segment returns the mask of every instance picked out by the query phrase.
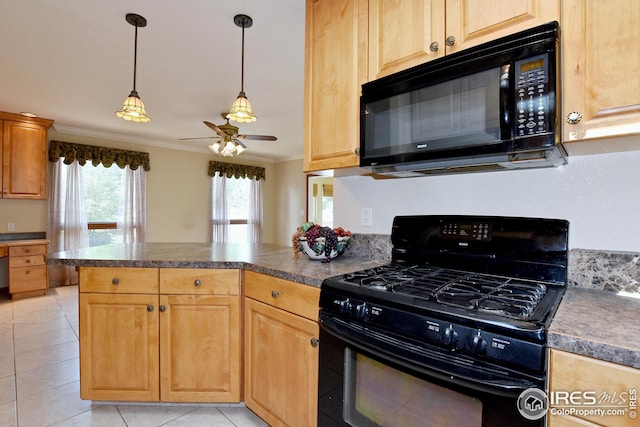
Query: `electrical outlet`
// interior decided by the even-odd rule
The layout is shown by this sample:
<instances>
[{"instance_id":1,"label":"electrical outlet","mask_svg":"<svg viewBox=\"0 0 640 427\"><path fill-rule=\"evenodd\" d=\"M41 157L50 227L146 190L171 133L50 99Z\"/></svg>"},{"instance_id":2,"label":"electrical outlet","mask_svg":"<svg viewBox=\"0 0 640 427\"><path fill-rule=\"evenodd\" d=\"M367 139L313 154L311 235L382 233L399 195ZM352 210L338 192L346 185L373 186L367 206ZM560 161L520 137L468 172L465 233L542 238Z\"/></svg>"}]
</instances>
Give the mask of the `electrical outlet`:
<instances>
[{"instance_id":1,"label":"electrical outlet","mask_svg":"<svg viewBox=\"0 0 640 427\"><path fill-rule=\"evenodd\" d=\"M15 231L15 223L8 223L7 226L7 230L10 232Z\"/></svg>"},{"instance_id":2,"label":"electrical outlet","mask_svg":"<svg viewBox=\"0 0 640 427\"><path fill-rule=\"evenodd\" d=\"M371 227L372 225L372 208L362 208L361 211L361 224L362 226Z\"/></svg>"}]
</instances>

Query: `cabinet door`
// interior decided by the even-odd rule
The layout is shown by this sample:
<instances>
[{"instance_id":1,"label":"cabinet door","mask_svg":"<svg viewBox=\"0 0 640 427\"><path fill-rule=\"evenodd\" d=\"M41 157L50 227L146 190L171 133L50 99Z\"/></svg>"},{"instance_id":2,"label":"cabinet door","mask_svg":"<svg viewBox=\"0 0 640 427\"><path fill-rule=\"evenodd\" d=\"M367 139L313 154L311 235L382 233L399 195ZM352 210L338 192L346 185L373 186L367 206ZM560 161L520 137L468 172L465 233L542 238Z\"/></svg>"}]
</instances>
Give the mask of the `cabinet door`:
<instances>
[{"instance_id":1,"label":"cabinet door","mask_svg":"<svg viewBox=\"0 0 640 427\"><path fill-rule=\"evenodd\" d=\"M80 362L80 391L82 399L128 401L159 401L159 394L158 295L129 294L123 295L81 293L79 298Z\"/></svg>"},{"instance_id":2,"label":"cabinet door","mask_svg":"<svg viewBox=\"0 0 640 427\"><path fill-rule=\"evenodd\" d=\"M356 150L359 146L359 105L360 87L367 79L367 9L366 0L307 0L306 5L305 105L304 144L304 171L310 171L358 166L359 160Z\"/></svg>"},{"instance_id":3,"label":"cabinet door","mask_svg":"<svg viewBox=\"0 0 640 427\"><path fill-rule=\"evenodd\" d=\"M599 425L626 427L637 426L639 421L629 413L636 412L631 406L633 389L637 400L637 390L640 383L640 370L567 352L551 349L550 354L550 371L549 388L550 392L560 391L567 392L579 392L584 391L595 392L598 408L627 410L621 415L608 414L604 416L578 414L574 417L548 416L550 426ZM578 402L576 406L580 409L588 408L589 404L581 405L580 394L574 399ZM550 402L550 407L553 408L554 404Z\"/></svg>"},{"instance_id":4,"label":"cabinet door","mask_svg":"<svg viewBox=\"0 0 640 427\"><path fill-rule=\"evenodd\" d=\"M317 423L318 348L317 347L318 327L317 323L245 297L245 404L270 425L275 427L284 426L296 427L300 426L315 427Z\"/></svg>"},{"instance_id":5,"label":"cabinet door","mask_svg":"<svg viewBox=\"0 0 640 427\"><path fill-rule=\"evenodd\" d=\"M241 398L240 311L240 296L180 295L160 295L160 318L161 342L160 355L161 377L161 400L171 402L240 402Z\"/></svg>"},{"instance_id":6,"label":"cabinet door","mask_svg":"<svg viewBox=\"0 0 640 427\"><path fill-rule=\"evenodd\" d=\"M552 21L559 21L560 13L560 2L556 0L446 0L446 26L445 41L447 54L489 41ZM448 40L451 36L456 40L450 44Z\"/></svg>"},{"instance_id":7,"label":"cabinet door","mask_svg":"<svg viewBox=\"0 0 640 427\"><path fill-rule=\"evenodd\" d=\"M3 198L46 199L46 191L47 131L45 127L36 124L13 121L4 121L2 167Z\"/></svg>"},{"instance_id":8,"label":"cabinet door","mask_svg":"<svg viewBox=\"0 0 640 427\"><path fill-rule=\"evenodd\" d=\"M368 75L369 81L397 72L442 56L445 52L444 37L444 0L369 0L369 52Z\"/></svg>"},{"instance_id":9,"label":"cabinet door","mask_svg":"<svg viewBox=\"0 0 640 427\"><path fill-rule=\"evenodd\" d=\"M640 133L640 59L637 44L640 39L640 2L619 0L605 2L601 1L563 0L562 36L563 58L563 114L565 121L571 112L581 113L581 120L576 124L564 123L564 142L585 140Z\"/></svg>"}]
</instances>

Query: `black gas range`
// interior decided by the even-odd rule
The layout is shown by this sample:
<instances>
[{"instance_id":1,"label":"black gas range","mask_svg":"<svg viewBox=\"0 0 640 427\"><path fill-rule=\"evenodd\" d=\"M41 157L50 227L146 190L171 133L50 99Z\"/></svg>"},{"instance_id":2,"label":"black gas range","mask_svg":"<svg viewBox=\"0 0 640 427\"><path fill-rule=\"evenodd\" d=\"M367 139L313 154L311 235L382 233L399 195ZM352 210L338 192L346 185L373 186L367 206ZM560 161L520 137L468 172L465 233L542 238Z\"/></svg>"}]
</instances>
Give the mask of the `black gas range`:
<instances>
[{"instance_id":1,"label":"black gas range","mask_svg":"<svg viewBox=\"0 0 640 427\"><path fill-rule=\"evenodd\" d=\"M393 248L391 264L327 279L322 283L320 298L320 319L321 329L364 353L389 363L466 390L476 389L484 396L485 409L490 407L488 395L515 396L530 387L544 389L546 373L546 332L566 289L568 260L568 222L564 220L514 217L466 216L440 216L399 216L394 219L391 236ZM508 416L503 421L513 422Z\"/></svg>"}]
</instances>

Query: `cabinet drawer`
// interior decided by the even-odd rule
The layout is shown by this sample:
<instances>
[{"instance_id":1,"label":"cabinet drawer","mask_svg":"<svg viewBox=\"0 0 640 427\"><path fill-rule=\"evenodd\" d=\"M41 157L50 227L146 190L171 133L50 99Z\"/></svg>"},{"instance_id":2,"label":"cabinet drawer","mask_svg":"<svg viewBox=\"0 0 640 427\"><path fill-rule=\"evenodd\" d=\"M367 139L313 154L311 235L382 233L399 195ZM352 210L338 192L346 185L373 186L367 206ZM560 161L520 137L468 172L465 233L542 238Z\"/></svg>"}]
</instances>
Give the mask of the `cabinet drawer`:
<instances>
[{"instance_id":1,"label":"cabinet drawer","mask_svg":"<svg viewBox=\"0 0 640 427\"><path fill-rule=\"evenodd\" d=\"M9 268L20 267L25 267L32 266L45 265L44 255L40 254L41 255L17 256L13 256L9 258Z\"/></svg>"},{"instance_id":2,"label":"cabinet drawer","mask_svg":"<svg viewBox=\"0 0 640 427\"><path fill-rule=\"evenodd\" d=\"M15 257L37 255L43 255L47 253L47 245L26 245L22 246L13 246L9 247L9 254L11 257Z\"/></svg>"},{"instance_id":3,"label":"cabinet drawer","mask_svg":"<svg viewBox=\"0 0 640 427\"><path fill-rule=\"evenodd\" d=\"M148 293L158 293L159 288L158 281L158 268L131 268L91 267L79 267L79 291L82 293L86 292L107 293L122 293L126 294L137 293L141 294Z\"/></svg>"},{"instance_id":4,"label":"cabinet drawer","mask_svg":"<svg viewBox=\"0 0 640 427\"><path fill-rule=\"evenodd\" d=\"M320 288L293 282L249 271L245 271L245 295L251 298L279 308L315 321L318 319L319 301Z\"/></svg>"},{"instance_id":5,"label":"cabinet drawer","mask_svg":"<svg viewBox=\"0 0 640 427\"><path fill-rule=\"evenodd\" d=\"M240 271L236 269L197 269L175 268L164 268L160 270L160 292L163 294L196 294L219 295L240 295Z\"/></svg>"},{"instance_id":6,"label":"cabinet drawer","mask_svg":"<svg viewBox=\"0 0 640 427\"><path fill-rule=\"evenodd\" d=\"M18 267L9 269L10 283L10 293L15 293L32 291L37 290L43 290L47 288L47 268L45 264L40 266L28 267Z\"/></svg>"}]
</instances>

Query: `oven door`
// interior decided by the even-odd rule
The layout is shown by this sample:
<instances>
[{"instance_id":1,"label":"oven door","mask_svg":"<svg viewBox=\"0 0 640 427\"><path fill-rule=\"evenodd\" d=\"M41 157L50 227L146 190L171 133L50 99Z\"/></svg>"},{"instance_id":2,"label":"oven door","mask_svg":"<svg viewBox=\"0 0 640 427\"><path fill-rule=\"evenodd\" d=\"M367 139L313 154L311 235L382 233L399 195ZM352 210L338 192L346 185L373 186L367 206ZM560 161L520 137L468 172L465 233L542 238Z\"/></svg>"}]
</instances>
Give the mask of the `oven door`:
<instances>
[{"instance_id":1,"label":"oven door","mask_svg":"<svg viewBox=\"0 0 640 427\"><path fill-rule=\"evenodd\" d=\"M495 427L544 426L545 418L533 421L526 419L519 413L517 405L519 393L530 388L544 389L544 377L536 378L519 377L512 372L453 353L400 339L392 334L346 321L321 311L320 318L320 348L318 426L326 427L341 426L366 427L382 426L479 427Z\"/></svg>"}]
</instances>

